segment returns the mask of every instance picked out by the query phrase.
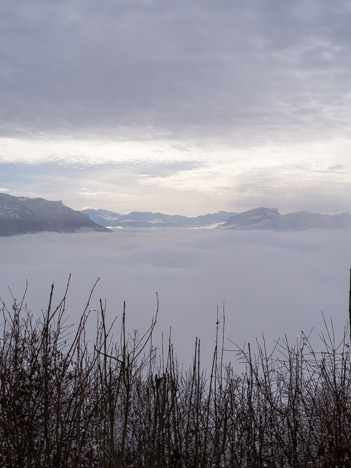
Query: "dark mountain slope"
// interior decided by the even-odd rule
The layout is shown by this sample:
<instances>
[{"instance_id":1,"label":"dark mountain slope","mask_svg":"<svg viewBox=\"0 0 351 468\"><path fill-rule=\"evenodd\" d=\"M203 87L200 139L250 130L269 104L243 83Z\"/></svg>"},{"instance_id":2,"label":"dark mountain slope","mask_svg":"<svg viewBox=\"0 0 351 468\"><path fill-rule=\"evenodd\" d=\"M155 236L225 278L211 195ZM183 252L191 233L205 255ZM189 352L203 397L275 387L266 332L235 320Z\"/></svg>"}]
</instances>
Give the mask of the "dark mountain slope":
<instances>
[{"instance_id":1,"label":"dark mountain slope","mask_svg":"<svg viewBox=\"0 0 351 468\"><path fill-rule=\"evenodd\" d=\"M0 196L0 236L11 236L13 235L46 231L61 232L72 232L85 230L104 231L108 231L104 227L99 225L94 222L85 214L67 207L60 201L50 201L40 198L17 197L1 193Z\"/></svg>"}]
</instances>

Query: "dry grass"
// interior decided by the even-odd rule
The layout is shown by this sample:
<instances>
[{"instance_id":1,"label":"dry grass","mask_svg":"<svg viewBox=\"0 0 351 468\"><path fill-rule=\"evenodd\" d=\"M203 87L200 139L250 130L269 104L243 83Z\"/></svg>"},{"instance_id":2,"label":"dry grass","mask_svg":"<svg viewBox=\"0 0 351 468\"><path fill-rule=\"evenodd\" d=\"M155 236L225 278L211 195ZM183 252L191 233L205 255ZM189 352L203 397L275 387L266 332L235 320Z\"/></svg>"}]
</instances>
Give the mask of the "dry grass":
<instances>
[{"instance_id":1,"label":"dry grass","mask_svg":"<svg viewBox=\"0 0 351 468\"><path fill-rule=\"evenodd\" d=\"M119 340L113 340L105 306L101 303L94 346L87 344L85 331L89 302L75 331L65 325L65 296L56 309L52 307L52 289L48 309L39 321L35 321L23 303L12 302L11 309L2 304L0 347L0 465L8 467L189 467L351 467L351 377L350 354L346 336L337 344L331 327L320 337L324 351L317 353L303 333L293 346L285 338L278 343L272 353L267 351L264 341L252 352L249 346L232 354L242 361L242 373L236 373L231 364L223 364L224 328L218 329L211 370L207 375L201 365L200 341L196 339L192 367L186 371L179 367L170 341L167 355L163 357L151 346L157 315L144 335L128 335L125 325L125 309L122 318Z\"/></svg>"}]
</instances>

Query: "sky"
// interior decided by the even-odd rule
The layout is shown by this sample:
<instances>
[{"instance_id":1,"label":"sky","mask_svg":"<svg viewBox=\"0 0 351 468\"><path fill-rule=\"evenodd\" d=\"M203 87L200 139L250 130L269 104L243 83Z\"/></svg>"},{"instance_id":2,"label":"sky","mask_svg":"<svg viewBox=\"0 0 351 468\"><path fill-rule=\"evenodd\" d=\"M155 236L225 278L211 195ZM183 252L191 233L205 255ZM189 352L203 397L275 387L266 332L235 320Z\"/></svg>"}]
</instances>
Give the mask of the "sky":
<instances>
[{"instance_id":1,"label":"sky","mask_svg":"<svg viewBox=\"0 0 351 468\"><path fill-rule=\"evenodd\" d=\"M42 233L0 239L0 256L3 267L0 272L0 297L11 311L11 294L20 302L28 279L28 290L24 301L36 319L48 305L51 283L55 284L54 305L58 304L62 299L70 272L72 276L67 301L66 313L67 323L77 325L94 283L100 277L89 306L91 317L88 330L90 340L94 337L99 298L105 303L108 324L117 316L117 329L120 324L124 301L126 301L127 327L131 335L136 328L140 333L146 330L156 312L156 291L159 297L159 315L153 343L161 348L162 333L166 347L171 327L175 350L182 365L190 365L196 336L200 338L204 365L210 363L214 345L218 306L221 327L223 305L226 318L225 336L226 359L236 362L235 344L241 347L250 342L253 348L256 338L261 341L264 333L268 350L272 349L277 339L286 336L292 345L303 330L307 336L312 332L311 339L317 352L320 348L319 334L324 331L322 311L329 325L332 318L337 341L342 334L348 319L349 268L351 260L349 231L312 230L303 232L279 233L264 231L185 230L175 229L120 230L109 233L82 233L72 234Z\"/></svg>"},{"instance_id":2,"label":"sky","mask_svg":"<svg viewBox=\"0 0 351 468\"><path fill-rule=\"evenodd\" d=\"M349 0L176 0L62 0L55 2L40 0L0 0L0 192L61 201L73 208L103 208L125 213L134 210L194 215L221 210L242 211L259 206L276 207L282 212L305 210L332 213L350 211L351 139L351 58L351 6Z\"/></svg>"}]
</instances>

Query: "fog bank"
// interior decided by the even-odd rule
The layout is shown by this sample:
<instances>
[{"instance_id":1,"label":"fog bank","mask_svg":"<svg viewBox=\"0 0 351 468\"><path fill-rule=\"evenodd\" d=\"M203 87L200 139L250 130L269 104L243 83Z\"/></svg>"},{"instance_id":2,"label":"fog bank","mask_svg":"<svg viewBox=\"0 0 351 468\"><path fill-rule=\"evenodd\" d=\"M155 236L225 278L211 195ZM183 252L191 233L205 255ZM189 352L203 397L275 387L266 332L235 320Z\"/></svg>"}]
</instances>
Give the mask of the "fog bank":
<instances>
[{"instance_id":1,"label":"fog bank","mask_svg":"<svg viewBox=\"0 0 351 468\"><path fill-rule=\"evenodd\" d=\"M86 303L93 284L100 277L90 304L91 311L99 309L99 298L106 299L108 318L121 317L124 300L127 305L127 323L129 330L137 329L143 331L156 311L156 291L160 301L159 322L155 333L159 338L163 332L166 341L171 326L173 339L180 361L188 363L195 337L200 337L205 361L210 356L214 343L217 306L221 312L224 303L226 318L226 337L237 343L252 342L263 333L269 343L286 333L293 340L303 329L307 334L314 326L317 332L323 328L321 310L328 319L332 318L336 331L340 334L347 321L349 278L351 255L349 244L350 231L312 231L287 233L240 231L188 230L149 230L121 230L110 233L59 234L51 233L2 238L0 242L1 269L0 276L0 296L9 305L11 297L8 287L19 301L24 291L27 279L29 284L26 302L35 315L47 306L51 284L55 282L55 303L61 299L70 273L72 277L67 304L67 312L72 323L77 323ZM228 358L236 359L234 353L228 352ZM93 319L89 326L93 329ZM233 346L227 341L228 348Z\"/></svg>"}]
</instances>

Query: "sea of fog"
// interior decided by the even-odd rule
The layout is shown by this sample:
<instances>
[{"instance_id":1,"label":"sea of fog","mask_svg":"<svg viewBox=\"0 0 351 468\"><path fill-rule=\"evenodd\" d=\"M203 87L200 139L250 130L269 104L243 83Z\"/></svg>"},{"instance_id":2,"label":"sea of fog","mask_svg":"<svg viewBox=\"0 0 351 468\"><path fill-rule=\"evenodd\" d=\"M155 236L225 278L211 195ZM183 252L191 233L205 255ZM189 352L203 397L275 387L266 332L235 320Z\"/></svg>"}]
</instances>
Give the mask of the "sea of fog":
<instances>
[{"instance_id":1,"label":"sea of fog","mask_svg":"<svg viewBox=\"0 0 351 468\"><path fill-rule=\"evenodd\" d=\"M54 302L58 303L63 295L69 274L72 274L67 303L67 313L72 323L78 322L95 281L100 277L89 306L93 318L89 323L89 331L92 335L100 299L106 300L108 320L121 316L125 300L127 309L127 326L130 331L146 329L156 311L156 291L160 302L155 341L160 346L162 334L166 343L170 329L179 361L186 365L190 364L195 337L200 337L204 362L208 363L214 346L217 308L221 316L224 307L226 318L226 358L236 360L232 342L242 345L264 335L270 347L279 336L287 335L293 343L302 330L307 334L314 328L314 338L323 328L322 310L328 321L332 319L337 335L341 335L347 323L348 312L349 270L351 264L350 231L330 231L314 230L290 233L275 233L267 231L233 231L178 229L116 230L110 233L82 233L70 234L42 233L0 239L0 297L6 304L11 305L11 294L20 301L28 279L28 289L25 301L35 316L47 307L51 284L55 284Z\"/></svg>"}]
</instances>

